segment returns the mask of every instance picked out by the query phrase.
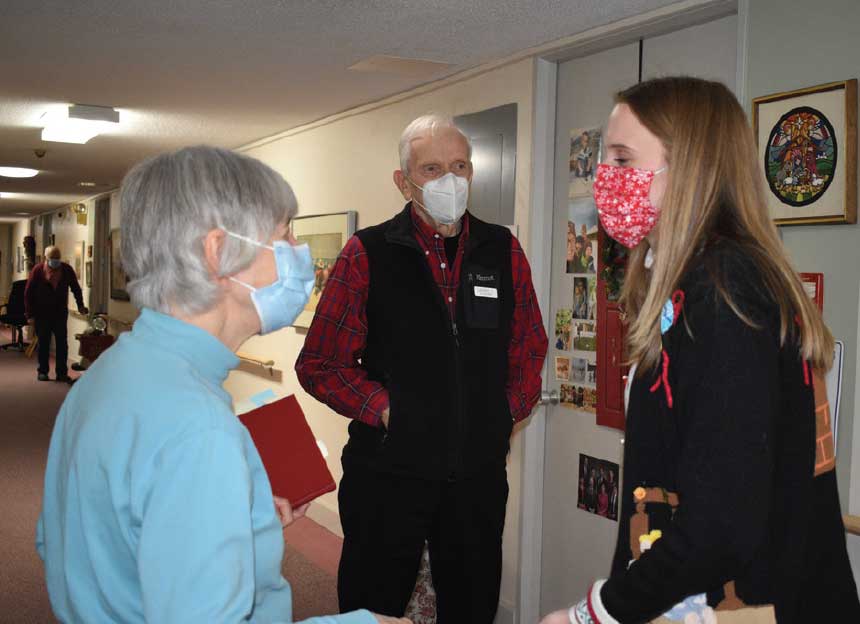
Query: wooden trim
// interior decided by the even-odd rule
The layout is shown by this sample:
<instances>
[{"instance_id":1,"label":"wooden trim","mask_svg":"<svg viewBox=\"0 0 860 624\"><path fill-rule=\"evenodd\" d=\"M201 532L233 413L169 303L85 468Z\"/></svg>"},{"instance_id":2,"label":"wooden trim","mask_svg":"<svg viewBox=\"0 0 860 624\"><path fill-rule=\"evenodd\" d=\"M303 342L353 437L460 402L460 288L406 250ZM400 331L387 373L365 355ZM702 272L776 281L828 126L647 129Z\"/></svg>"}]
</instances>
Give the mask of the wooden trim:
<instances>
[{"instance_id":1,"label":"wooden trim","mask_svg":"<svg viewBox=\"0 0 860 624\"><path fill-rule=\"evenodd\" d=\"M860 536L860 516L852 515L846 515L842 518L844 523L846 532L849 533Z\"/></svg>"},{"instance_id":2,"label":"wooden trim","mask_svg":"<svg viewBox=\"0 0 860 624\"><path fill-rule=\"evenodd\" d=\"M847 90L847 85L850 81L838 81L805 88L757 97L752 100L753 104L760 104L792 98L813 93L821 93L846 88Z\"/></svg>"},{"instance_id":3,"label":"wooden trim","mask_svg":"<svg viewBox=\"0 0 860 624\"><path fill-rule=\"evenodd\" d=\"M236 369L250 374L265 378L274 382L281 383L283 379L283 372L279 369L274 368L275 361L270 359L263 359L241 353L237 353L240 362Z\"/></svg>"},{"instance_id":4,"label":"wooden trim","mask_svg":"<svg viewBox=\"0 0 860 624\"><path fill-rule=\"evenodd\" d=\"M845 219L847 223L856 223L857 219L857 147L858 83L857 79L845 80L846 118L846 136L855 138L845 146L846 153L845 178L846 187L845 196Z\"/></svg>"}]
</instances>

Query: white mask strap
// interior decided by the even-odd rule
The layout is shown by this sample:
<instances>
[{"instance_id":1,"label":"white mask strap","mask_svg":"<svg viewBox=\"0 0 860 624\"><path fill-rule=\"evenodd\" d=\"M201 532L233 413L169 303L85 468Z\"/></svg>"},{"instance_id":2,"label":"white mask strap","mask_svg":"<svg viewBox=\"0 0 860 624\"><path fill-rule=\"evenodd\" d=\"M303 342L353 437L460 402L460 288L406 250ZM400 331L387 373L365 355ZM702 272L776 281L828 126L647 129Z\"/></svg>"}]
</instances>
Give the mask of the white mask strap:
<instances>
[{"instance_id":1,"label":"white mask strap","mask_svg":"<svg viewBox=\"0 0 860 624\"><path fill-rule=\"evenodd\" d=\"M228 279L241 285L245 287L251 291L251 292L255 292L257 289L247 283L230 276Z\"/></svg>"},{"instance_id":2,"label":"white mask strap","mask_svg":"<svg viewBox=\"0 0 860 624\"><path fill-rule=\"evenodd\" d=\"M228 235L241 240L252 244L261 247L271 250L274 250L274 247L260 242L249 237L234 233L224 228L222 228Z\"/></svg>"}]
</instances>

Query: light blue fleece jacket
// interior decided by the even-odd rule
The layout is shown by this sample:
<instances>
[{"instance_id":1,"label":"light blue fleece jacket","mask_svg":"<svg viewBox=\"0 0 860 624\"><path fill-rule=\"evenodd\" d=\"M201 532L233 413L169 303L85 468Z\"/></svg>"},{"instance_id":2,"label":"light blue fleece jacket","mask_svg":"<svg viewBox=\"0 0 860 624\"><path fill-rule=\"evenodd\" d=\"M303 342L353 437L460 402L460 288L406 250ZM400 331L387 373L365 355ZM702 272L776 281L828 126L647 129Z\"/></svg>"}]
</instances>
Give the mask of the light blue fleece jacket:
<instances>
[{"instance_id":1,"label":"light blue fleece jacket","mask_svg":"<svg viewBox=\"0 0 860 624\"><path fill-rule=\"evenodd\" d=\"M43 505L37 529L37 549L45 563L49 595L55 613L62 622L190 624L273 623L292 622L291 589L279 571L285 545L270 486L257 451L247 431L233 413L231 398L221 385L239 360L227 347L208 332L166 315L145 308L132 331L124 334L94 364L69 392L56 421L49 450ZM307 619L308 624L376 624L376 619L366 610L338 616Z\"/></svg>"}]
</instances>

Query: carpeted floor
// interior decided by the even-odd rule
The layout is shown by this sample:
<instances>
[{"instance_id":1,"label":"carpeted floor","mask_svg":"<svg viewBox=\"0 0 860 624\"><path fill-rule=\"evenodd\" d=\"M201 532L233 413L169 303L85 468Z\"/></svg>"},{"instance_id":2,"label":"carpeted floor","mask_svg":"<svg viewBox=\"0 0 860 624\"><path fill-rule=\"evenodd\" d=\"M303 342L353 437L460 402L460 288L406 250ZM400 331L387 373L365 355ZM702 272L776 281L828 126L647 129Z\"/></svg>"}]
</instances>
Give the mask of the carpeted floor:
<instances>
[{"instance_id":1,"label":"carpeted floor","mask_svg":"<svg viewBox=\"0 0 860 624\"><path fill-rule=\"evenodd\" d=\"M36 381L36 362L15 351L0 351L0 502L0 624L40 624L54 622L44 582L43 567L34 547L35 527L41 503L44 469L54 419L69 388L65 383ZM306 518L292 534L287 536L283 572L293 587L295 619L337 612L336 579L335 575L339 539Z\"/></svg>"}]
</instances>

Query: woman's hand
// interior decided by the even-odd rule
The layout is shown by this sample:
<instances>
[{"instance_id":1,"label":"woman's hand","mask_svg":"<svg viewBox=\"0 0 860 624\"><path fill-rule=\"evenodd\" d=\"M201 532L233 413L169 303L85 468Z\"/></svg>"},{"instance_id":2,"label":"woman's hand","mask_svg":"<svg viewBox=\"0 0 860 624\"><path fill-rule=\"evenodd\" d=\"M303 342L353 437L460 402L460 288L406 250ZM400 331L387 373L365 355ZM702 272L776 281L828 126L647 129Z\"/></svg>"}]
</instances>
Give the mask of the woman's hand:
<instances>
[{"instance_id":1,"label":"woman's hand","mask_svg":"<svg viewBox=\"0 0 860 624\"><path fill-rule=\"evenodd\" d=\"M286 527L293 523L296 520L304 516L311 503L303 505L297 509L293 510L288 500L284 498L276 496L273 496L274 504L281 521L282 527Z\"/></svg>"},{"instance_id":2,"label":"woman's hand","mask_svg":"<svg viewBox=\"0 0 860 624\"><path fill-rule=\"evenodd\" d=\"M540 624L571 624L568 610L558 610L560 611L553 612L545 616L540 622Z\"/></svg>"}]
</instances>

